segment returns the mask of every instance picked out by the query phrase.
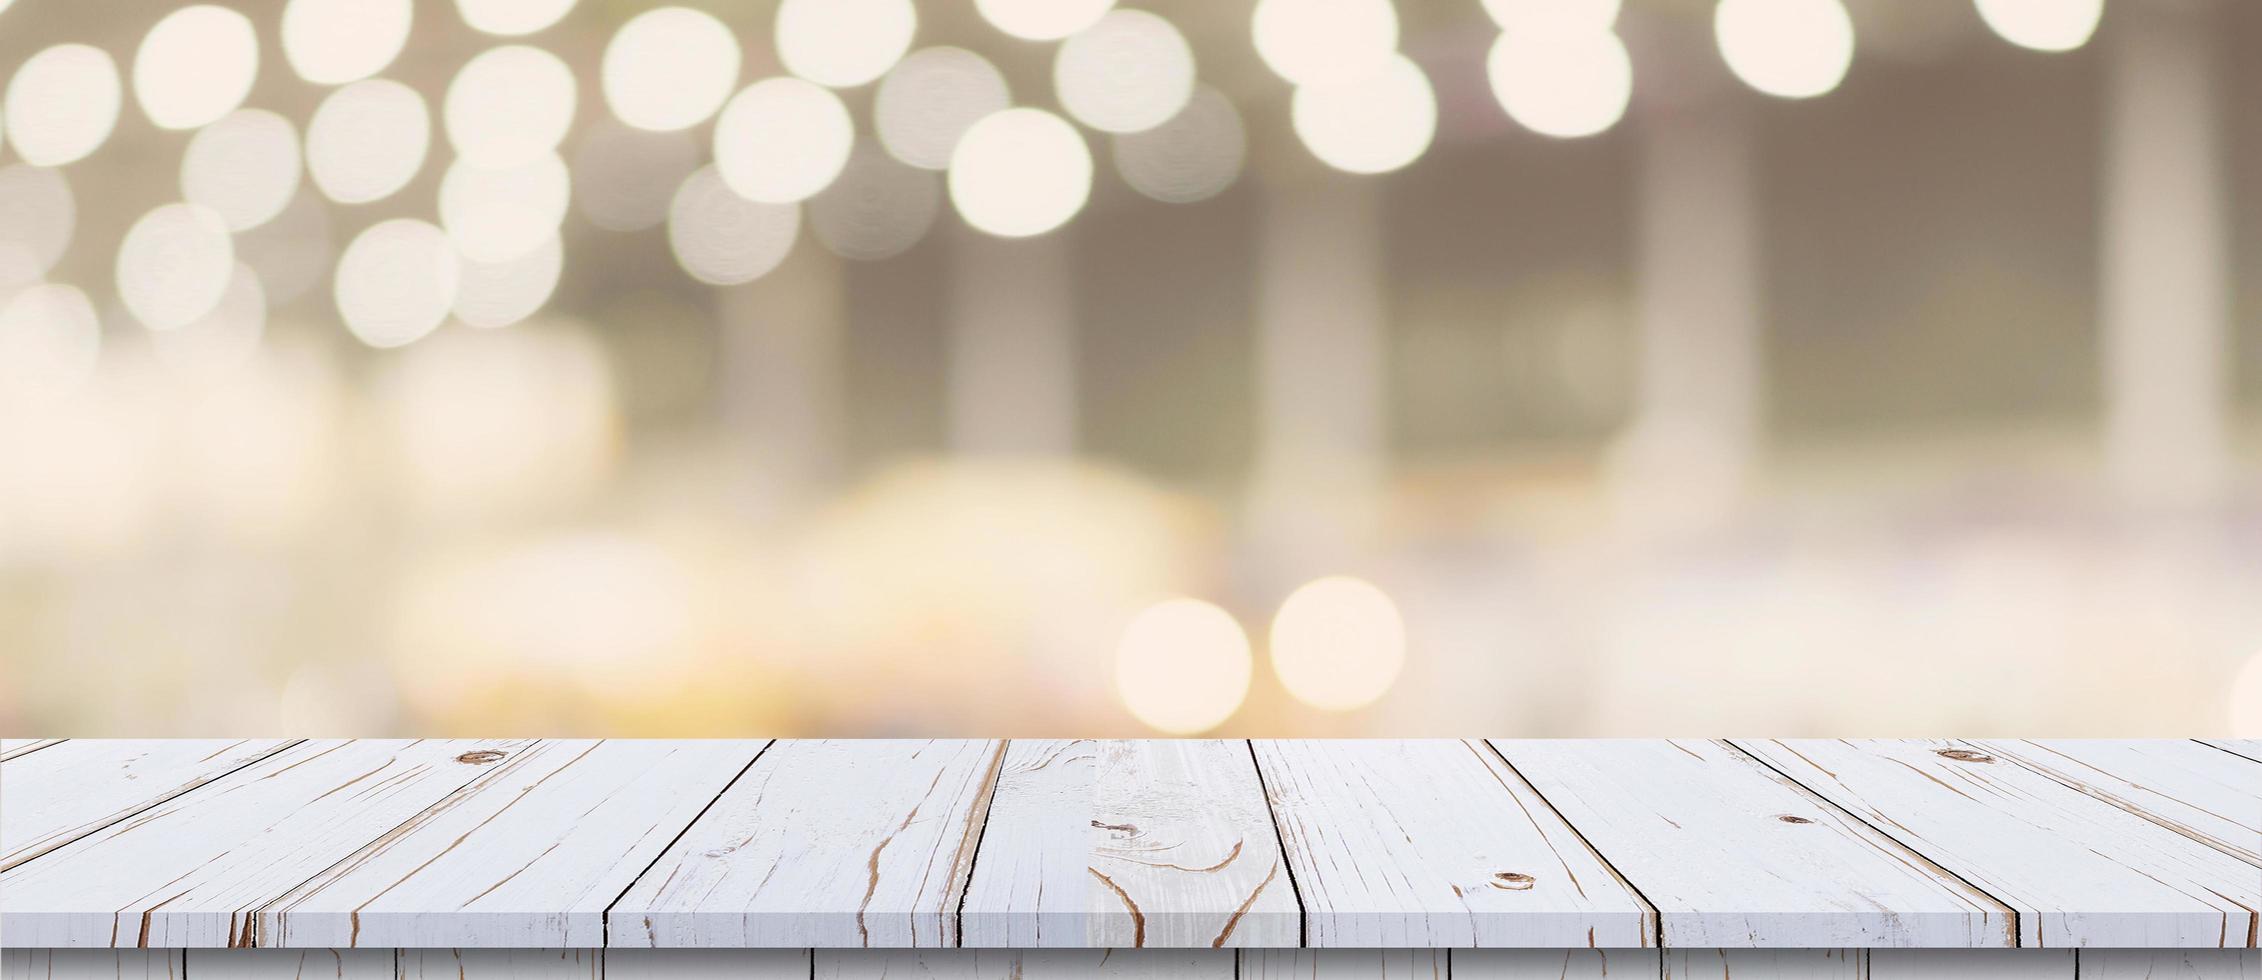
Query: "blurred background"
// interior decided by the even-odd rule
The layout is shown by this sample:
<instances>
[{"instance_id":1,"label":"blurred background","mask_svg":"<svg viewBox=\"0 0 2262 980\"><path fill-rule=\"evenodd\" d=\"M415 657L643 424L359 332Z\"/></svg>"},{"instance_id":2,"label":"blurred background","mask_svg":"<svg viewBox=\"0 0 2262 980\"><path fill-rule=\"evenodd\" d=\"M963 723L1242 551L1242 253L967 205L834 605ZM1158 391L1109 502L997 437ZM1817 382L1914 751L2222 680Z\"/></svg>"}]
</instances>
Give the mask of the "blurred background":
<instances>
[{"instance_id":1,"label":"blurred background","mask_svg":"<svg viewBox=\"0 0 2262 980\"><path fill-rule=\"evenodd\" d=\"M0 730L12 734L1861 734L2262 734L2262 112L2262 5L2218 0L1071 0L233 0L223 3L0 1Z\"/></svg>"}]
</instances>

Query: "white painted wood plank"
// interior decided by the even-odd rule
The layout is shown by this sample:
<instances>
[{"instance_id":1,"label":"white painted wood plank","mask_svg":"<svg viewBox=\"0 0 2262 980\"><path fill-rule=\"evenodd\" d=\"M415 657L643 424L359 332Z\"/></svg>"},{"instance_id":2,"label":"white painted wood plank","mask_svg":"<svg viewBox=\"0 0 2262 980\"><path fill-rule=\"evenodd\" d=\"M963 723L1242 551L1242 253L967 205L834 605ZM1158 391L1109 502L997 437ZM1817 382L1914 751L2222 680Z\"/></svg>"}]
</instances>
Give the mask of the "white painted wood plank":
<instances>
[{"instance_id":1,"label":"white painted wood plank","mask_svg":"<svg viewBox=\"0 0 2262 980\"><path fill-rule=\"evenodd\" d=\"M181 950L80 950L0 948L0 980L178 980L184 976Z\"/></svg>"},{"instance_id":2,"label":"white painted wood plank","mask_svg":"<svg viewBox=\"0 0 2262 980\"><path fill-rule=\"evenodd\" d=\"M1235 975L1235 952L1226 950L1152 949L1068 950L943 949L927 950L855 950L816 949L813 977L817 980L1231 980Z\"/></svg>"},{"instance_id":3,"label":"white painted wood plank","mask_svg":"<svg viewBox=\"0 0 2262 980\"><path fill-rule=\"evenodd\" d=\"M2262 739L2202 739L2204 743L2215 748L2253 760L2262 762Z\"/></svg>"},{"instance_id":4,"label":"white painted wood plank","mask_svg":"<svg viewBox=\"0 0 2262 980\"><path fill-rule=\"evenodd\" d=\"M0 808L0 871L9 868L294 744L292 739L230 740L135 740L81 739L59 744L0 763L0 785L5 787L6 806Z\"/></svg>"},{"instance_id":5,"label":"white painted wood plank","mask_svg":"<svg viewBox=\"0 0 2262 980\"><path fill-rule=\"evenodd\" d=\"M1757 740L1738 743L1818 793L1875 825L1955 874L2019 910L2020 945L2047 947L2241 947L2253 945L2262 897L2262 870L2121 809L2063 786L2049 777L1958 741L1913 740Z\"/></svg>"},{"instance_id":6,"label":"white painted wood plank","mask_svg":"<svg viewBox=\"0 0 2262 980\"><path fill-rule=\"evenodd\" d=\"M1663 980L1865 980L1869 977L1866 951L1853 949L1830 949L1668 948L1663 951Z\"/></svg>"},{"instance_id":7,"label":"white painted wood plank","mask_svg":"<svg viewBox=\"0 0 2262 980\"><path fill-rule=\"evenodd\" d=\"M1247 742L1236 740L1014 740L1008 746L960 918L963 946L1026 948L1295 946L1299 941L1300 913Z\"/></svg>"},{"instance_id":8,"label":"white painted wood plank","mask_svg":"<svg viewBox=\"0 0 2262 980\"><path fill-rule=\"evenodd\" d=\"M925 947L954 945L957 935L955 919L1005 743L985 740L778 741L721 796L616 904L607 918L613 947Z\"/></svg>"},{"instance_id":9,"label":"white painted wood plank","mask_svg":"<svg viewBox=\"0 0 2262 980\"><path fill-rule=\"evenodd\" d=\"M19 738L17 739L0 739L0 761L4 761L61 743L64 739L39 739Z\"/></svg>"},{"instance_id":10,"label":"white painted wood plank","mask_svg":"<svg viewBox=\"0 0 2262 980\"><path fill-rule=\"evenodd\" d=\"M1662 967L1659 949L1456 949L1449 952L1449 972L1453 980L1626 980L1660 976Z\"/></svg>"},{"instance_id":11,"label":"white painted wood plank","mask_svg":"<svg viewBox=\"0 0 2262 980\"><path fill-rule=\"evenodd\" d=\"M1444 980L1449 974L1449 951L1436 949L1255 949L1242 951L1240 975L1245 980Z\"/></svg>"},{"instance_id":12,"label":"white painted wood plank","mask_svg":"<svg viewBox=\"0 0 2262 980\"><path fill-rule=\"evenodd\" d=\"M603 980L602 950L593 949L403 949L399 951L398 980Z\"/></svg>"},{"instance_id":13,"label":"white painted wood plank","mask_svg":"<svg viewBox=\"0 0 2262 980\"><path fill-rule=\"evenodd\" d=\"M810 950L712 949L606 949L604 953L604 980L808 980L812 971Z\"/></svg>"},{"instance_id":14,"label":"white painted wood plank","mask_svg":"<svg viewBox=\"0 0 2262 980\"><path fill-rule=\"evenodd\" d=\"M230 980L396 980L396 951L391 949L197 949L186 951L186 967L197 978L226 978Z\"/></svg>"},{"instance_id":15,"label":"white painted wood plank","mask_svg":"<svg viewBox=\"0 0 2262 980\"><path fill-rule=\"evenodd\" d=\"M2262 953L2254 950L2121 950L2084 950L2079 953L2079 980L2262 980Z\"/></svg>"},{"instance_id":16,"label":"white painted wood plank","mask_svg":"<svg viewBox=\"0 0 2262 980\"><path fill-rule=\"evenodd\" d=\"M1317 947L1630 947L1656 944L1653 914L1545 803L1480 742L1438 740L1259 741L1253 743L1306 917L1306 945Z\"/></svg>"},{"instance_id":17,"label":"white painted wood plank","mask_svg":"<svg viewBox=\"0 0 2262 980\"><path fill-rule=\"evenodd\" d=\"M2151 739L2147 740L1974 740L1980 750L2041 770L2071 788L2110 803L2253 864L2262 866L2262 765L2190 740Z\"/></svg>"},{"instance_id":18,"label":"white painted wood plank","mask_svg":"<svg viewBox=\"0 0 2262 980\"><path fill-rule=\"evenodd\" d=\"M1868 950L1869 975L1872 980L2076 980L2076 952L2068 949L1931 949L1927 950Z\"/></svg>"},{"instance_id":19,"label":"white painted wood plank","mask_svg":"<svg viewBox=\"0 0 2262 980\"><path fill-rule=\"evenodd\" d=\"M220 947L249 944L252 911L442 799L525 745L508 741L321 740L301 743L0 874L0 920L13 944L50 947Z\"/></svg>"},{"instance_id":20,"label":"white painted wood plank","mask_svg":"<svg viewBox=\"0 0 2262 980\"><path fill-rule=\"evenodd\" d=\"M1492 743L1660 913L1666 947L1970 947L2011 945L2012 917L2007 909L1727 745L1709 740L1499 740Z\"/></svg>"},{"instance_id":21,"label":"white painted wood plank","mask_svg":"<svg viewBox=\"0 0 2262 980\"><path fill-rule=\"evenodd\" d=\"M488 770L468 786L263 908L258 915L260 945L287 947L584 948L604 945L604 911L767 745L765 741L545 740Z\"/></svg>"}]
</instances>

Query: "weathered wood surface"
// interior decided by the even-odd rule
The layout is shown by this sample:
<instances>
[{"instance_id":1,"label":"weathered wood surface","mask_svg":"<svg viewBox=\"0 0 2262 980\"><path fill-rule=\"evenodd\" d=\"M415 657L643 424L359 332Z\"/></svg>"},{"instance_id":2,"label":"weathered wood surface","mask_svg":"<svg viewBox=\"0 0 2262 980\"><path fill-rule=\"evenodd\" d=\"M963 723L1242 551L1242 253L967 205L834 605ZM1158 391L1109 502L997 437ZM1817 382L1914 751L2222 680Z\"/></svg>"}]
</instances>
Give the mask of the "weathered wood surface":
<instances>
[{"instance_id":1,"label":"weathered wood surface","mask_svg":"<svg viewBox=\"0 0 2262 980\"><path fill-rule=\"evenodd\" d=\"M258 915L260 945L286 947L596 947L605 945L604 911L768 744L760 741L546 741L497 764L468 786L262 908Z\"/></svg>"},{"instance_id":2,"label":"weathered wood surface","mask_svg":"<svg viewBox=\"0 0 2262 980\"><path fill-rule=\"evenodd\" d=\"M927 947L956 945L956 916L1006 746L1001 740L780 741L764 753L612 907L609 940L613 946Z\"/></svg>"},{"instance_id":3,"label":"weathered wood surface","mask_svg":"<svg viewBox=\"0 0 2262 980\"><path fill-rule=\"evenodd\" d=\"M964 975L1101 969L1146 976L1172 956L1122 958L1124 946L1208 954L1189 969L1337 972L1361 957L1233 958L1231 949L1458 949L1457 957L1381 957L1373 969L1420 971L1436 960L1462 976L1755 975L1798 968L1884 977L1937 973L2061 977L2079 947L2085 976L2120 966L2107 947L2234 948L2225 956L2125 958L2188 976L2252 969L2262 906L2262 764L2251 742L2149 741L796 741L134 742L9 740L0 786L0 947L187 947L192 957L39 956L44 970L197 969L202 956L244 946L285 947L275 957L210 960L205 976L393 973L575 975L592 957L504 955L504 951L625 949L613 973ZM8 980L30 969L32 952L10 951ZM2048 946L1997 959L1987 948Z\"/></svg>"},{"instance_id":4,"label":"weathered wood surface","mask_svg":"<svg viewBox=\"0 0 2262 980\"><path fill-rule=\"evenodd\" d=\"M1422 949L1269 949L1246 951L1241 959L1241 976L1247 980L1444 980L1449 976L1450 950Z\"/></svg>"},{"instance_id":5,"label":"weathered wood surface","mask_svg":"<svg viewBox=\"0 0 2262 980\"><path fill-rule=\"evenodd\" d=\"M252 944L250 913L452 793L522 746L519 742L471 741L319 740L299 743L0 873L0 926L8 945L32 947L219 947ZM60 747L4 763L10 767L35 761Z\"/></svg>"},{"instance_id":6,"label":"weathered wood surface","mask_svg":"<svg viewBox=\"0 0 2262 980\"><path fill-rule=\"evenodd\" d=\"M4 805L0 805L0 870L4 870L179 795L291 745L294 739L258 740L75 740L13 755L0 775Z\"/></svg>"},{"instance_id":7,"label":"weathered wood surface","mask_svg":"<svg viewBox=\"0 0 2262 980\"><path fill-rule=\"evenodd\" d=\"M1726 744L1702 740L1519 741L1497 741L1492 744L1660 912L1666 946L1715 947L1976 947L2013 945L2012 915L1999 903Z\"/></svg>"},{"instance_id":8,"label":"weathered wood surface","mask_svg":"<svg viewBox=\"0 0 2262 980\"><path fill-rule=\"evenodd\" d=\"M186 951L186 968L191 975L199 978L222 977L232 980L396 980L398 952L391 949L245 949L194 949Z\"/></svg>"},{"instance_id":9,"label":"weathered wood surface","mask_svg":"<svg viewBox=\"0 0 2262 980\"><path fill-rule=\"evenodd\" d=\"M1249 747L1245 742L1186 740L1101 741L1018 740L1009 744L960 916L964 947L1256 947L1297 945L1301 916Z\"/></svg>"},{"instance_id":10,"label":"weathered wood surface","mask_svg":"<svg viewBox=\"0 0 2262 980\"><path fill-rule=\"evenodd\" d=\"M1943 740L1756 740L1737 743L1781 771L2019 911L2019 946L2185 948L2254 946L2262 900L2262 869L1969 743Z\"/></svg>"},{"instance_id":11,"label":"weathered wood surface","mask_svg":"<svg viewBox=\"0 0 2262 980\"><path fill-rule=\"evenodd\" d=\"M1237 961L1235 952L1193 949L1104 949L1082 950L1050 949L950 949L946 950L815 950L812 975L817 980L1233 980Z\"/></svg>"},{"instance_id":12,"label":"weathered wood surface","mask_svg":"<svg viewBox=\"0 0 2262 980\"><path fill-rule=\"evenodd\" d=\"M2258 761L2262 761L2262 739L2202 739L2203 743L2230 753Z\"/></svg>"},{"instance_id":13,"label":"weathered wood surface","mask_svg":"<svg viewBox=\"0 0 2262 980\"><path fill-rule=\"evenodd\" d=\"M182 980L185 975L182 950L93 950L0 948L0 980Z\"/></svg>"},{"instance_id":14,"label":"weathered wood surface","mask_svg":"<svg viewBox=\"0 0 2262 980\"><path fill-rule=\"evenodd\" d=\"M64 739L0 739L0 761L4 761L60 743Z\"/></svg>"},{"instance_id":15,"label":"weathered wood surface","mask_svg":"<svg viewBox=\"0 0 2262 980\"><path fill-rule=\"evenodd\" d=\"M1307 947L1631 947L1656 945L1655 914L1541 798L1481 743L1448 740L1260 741L1253 743L1305 914Z\"/></svg>"}]
</instances>

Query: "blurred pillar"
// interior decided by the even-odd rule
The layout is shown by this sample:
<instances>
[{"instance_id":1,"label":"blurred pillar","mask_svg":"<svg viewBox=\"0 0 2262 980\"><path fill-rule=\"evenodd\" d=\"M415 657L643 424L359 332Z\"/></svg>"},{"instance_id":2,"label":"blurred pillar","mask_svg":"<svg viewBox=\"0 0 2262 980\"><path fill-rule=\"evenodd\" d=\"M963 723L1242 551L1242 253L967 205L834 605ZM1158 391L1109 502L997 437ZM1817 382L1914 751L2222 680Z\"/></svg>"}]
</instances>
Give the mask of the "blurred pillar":
<instances>
[{"instance_id":1,"label":"blurred pillar","mask_svg":"<svg viewBox=\"0 0 2262 980\"><path fill-rule=\"evenodd\" d=\"M2146 508L2201 506L2221 498L2230 472L2226 433L2229 274L2227 214L2229 203L2221 165L2220 118L2223 102L2211 5L2197 0L2162 0L2126 6L2107 32L2113 43L2105 110L2101 276L2106 458L2111 480L2127 502Z\"/></svg>"},{"instance_id":2,"label":"blurred pillar","mask_svg":"<svg viewBox=\"0 0 2262 980\"><path fill-rule=\"evenodd\" d=\"M719 290L724 370L723 402L726 421L743 453L747 506L763 519L787 515L819 498L841 474L845 407L843 349L846 323L841 260L820 248L797 248L778 268L756 281Z\"/></svg>"},{"instance_id":3,"label":"blurred pillar","mask_svg":"<svg viewBox=\"0 0 2262 980\"><path fill-rule=\"evenodd\" d=\"M1350 557L1370 533L1387 465L1387 334L1379 180L1328 175L1283 176L1263 182L1255 289L1258 447L1250 505L1250 525L1266 549L1298 574Z\"/></svg>"},{"instance_id":4,"label":"blurred pillar","mask_svg":"<svg viewBox=\"0 0 2262 980\"><path fill-rule=\"evenodd\" d=\"M975 455L1069 455L1075 451L1078 424L1073 299L1065 235L1058 232L1029 239L1004 239L961 228L950 248L947 439L954 452Z\"/></svg>"},{"instance_id":5,"label":"blurred pillar","mask_svg":"<svg viewBox=\"0 0 2262 980\"><path fill-rule=\"evenodd\" d=\"M1764 388L1759 213L1747 118L1730 99L1691 100L1656 106L1636 122L1640 140L1636 198L1637 362L1632 421L1615 452L1613 494L1626 521L1638 528L1702 529L1728 518L1741 498L1761 446Z\"/></svg>"}]
</instances>

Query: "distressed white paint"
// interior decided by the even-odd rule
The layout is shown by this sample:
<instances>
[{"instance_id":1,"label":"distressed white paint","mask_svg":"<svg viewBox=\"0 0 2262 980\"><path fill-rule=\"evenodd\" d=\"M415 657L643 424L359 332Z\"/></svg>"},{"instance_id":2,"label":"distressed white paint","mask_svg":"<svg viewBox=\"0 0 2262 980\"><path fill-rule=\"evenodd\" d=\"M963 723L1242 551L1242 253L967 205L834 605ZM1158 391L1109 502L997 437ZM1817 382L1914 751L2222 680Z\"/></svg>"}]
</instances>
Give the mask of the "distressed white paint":
<instances>
[{"instance_id":1,"label":"distressed white paint","mask_svg":"<svg viewBox=\"0 0 2262 980\"><path fill-rule=\"evenodd\" d=\"M2076 955L2074 950L2056 949L1889 950L1881 949L1867 951L1869 976L1873 980L2058 980L2076 980Z\"/></svg>"},{"instance_id":2,"label":"distressed white paint","mask_svg":"<svg viewBox=\"0 0 2262 980\"><path fill-rule=\"evenodd\" d=\"M633 947L948 946L956 940L955 917L1005 743L979 740L861 740L857 741L780 741L763 754L614 906L608 918L611 945Z\"/></svg>"},{"instance_id":3,"label":"distressed white paint","mask_svg":"<svg viewBox=\"0 0 2262 980\"><path fill-rule=\"evenodd\" d=\"M594 949L404 949L399 951L398 980L600 980L604 977L603 951Z\"/></svg>"},{"instance_id":4,"label":"distressed white paint","mask_svg":"<svg viewBox=\"0 0 2262 980\"><path fill-rule=\"evenodd\" d=\"M1938 864L2019 910L2020 945L2046 947L2240 947L2252 945L2262 898L2262 870L2118 807L2064 786L2035 770L1987 754L1970 744L1943 740L1755 740L1738 743L1820 795L1890 833Z\"/></svg>"},{"instance_id":5,"label":"distressed white paint","mask_svg":"<svg viewBox=\"0 0 2262 980\"><path fill-rule=\"evenodd\" d=\"M396 951L391 949L197 949L186 951L186 965L195 977L223 977L229 980L396 980Z\"/></svg>"},{"instance_id":6,"label":"distressed white paint","mask_svg":"<svg viewBox=\"0 0 2262 980\"><path fill-rule=\"evenodd\" d=\"M2262 739L2206 739L2201 741L2212 747L2262 763Z\"/></svg>"},{"instance_id":7,"label":"distressed white paint","mask_svg":"<svg viewBox=\"0 0 2262 980\"><path fill-rule=\"evenodd\" d=\"M2156 951L2119 949L2115 950L2084 950L2079 955L2079 980L2262 980L2262 953L2254 950L2204 950Z\"/></svg>"},{"instance_id":8,"label":"distressed white paint","mask_svg":"<svg viewBox=\"0 0 2262 980\"><path fill-rule=\"evenodd\" d=\"M1014 740L1008 746L960 918L964 947L1206 947L1293 946L1298 943L1300 914L1248 745L1239 740Z\"/></svg>"},{"instance_id":9,"label":"distressed white paint","mask_svg":"<svg viewBox=\"0 0 2262 980\"><path fill-rule=\"evenodd\" d=\"M1696 947L1971 947L2012 945L2009 910L1724 744L1706 740L1503 740L1492 744L1661 913L1664 945Z\"/></svg>"},{"instance_id":10,"label":"distressed white paint","mask_svg":"<svg viewBox=\"0 0 2262 980\"><path fill-rule=\"evenodd\" d=\"M59 744L0 763L0 784L5 784L5 805L0 807L0 870L6 869L171 798L292 744L294 740L80 740Z\"/></svg>"},{"instance_id":11,"label":"distressed white paint","mask_svg":"<svg viewBox=\"0 0 2262 980\"><path fill-rule=\"evenodd\" d=\"M609 949L604 951L604 980L808 980L812 972L811 951L802 949L773 950L759 949Z\"/></svg>"},{"instance_id":12,"label":"distressed white paint","mask_svg":"<svg viewBox=\"0 0 2262 980\"><path fill-rule=\"evenodd\" d=\"M814 980L1231 980L1235 975L1235 952L1219 950L1122 949L1103 950L1045 950L949 949L941 950L815 950Z\"/></svg>"},{"instance_id":13,"label":"distressed white paint","mask_svg":"<svg viewBox=\"0 0 2262 980\"><path fill-rule=\"evenodd\" d=\"M1240 976L1249 980L1444 980L1449 974L1449 955L1447 950L1419 949L1253 949L1242 952Z\"/></svg>"},{"instance_id":14,"label":"distressed white paint","mask_svg":"<svg viewBox=\"0 0 2262 980\"><path fill-rule=\"evenodd\" d=\"M0 739L0 761L4 761L61 743L64 739Z\"/></svg>"},{"instance_id":15,"label":"distressed white paint","mask_svg":"<svg viewBox=\"0 0 2262 980\"><path fill-rule=\"evenodd\" d=\"M1652 949L1457 949L1450 951L1450 976L1457 980L1614 980L1618 978L1641 978L1657 976L1661 970L1660 950Z\"/></svg>"},{"instance_id":16,"label":"distressed white paint","mask_svg":"<svg viewBox=\"0 0 2262 980\"><path fill-rule=\"evenodd\" d=\"M604 946L604 911L768 743L761 741L546 740L493 767L443 804L426 811L260 910L260 945L299 947L374 947L574 948Z\"/></svg>"},{"instance_id":17,"label":"distressed white paint","mask_svg":"<svg viewBox=\"0 0 2262 980\"><path fill-rule=\"evenodd\" d=\"M1788 949L1668 948L1663 951L1663 977L1667 980L1866 980L1870 976L1865 951L1852 949Z\"/></svg>"},{"instance_id":18,"label":"distressed white paint","mask_svg":"<svg viewBox=\"0 0 2262 980\"><path fill-rule=\"evenodd\" d=\"M1260 741L1253 743L1306 915L1306 944L1315 947L1435 947L1439 946L1628 947L1656 944L1653 914L1543 802L1480 742L1433 740Z\"/></svg>"},{"instance_id":19,"label":"distressed white paint","mask_svg":"<svg viewBox=\"0 0 2262 980\"><path fill-rule=\"evenodd\" d=\"M441 800L525 744L503 741L318 740L300 743L0 874L0 925L11 944L45 947L220 947L249 944L250 912Z\"/></svg>"},{"instance_id":20,"label":"distressed white paint","mask_svg":"<svg viewBox=\"0 0 2262 980\"><path fill-rule=\"evenodd\" d=\"M2254 864L2262 865L2262 765L2190 740L1980 740L1973 743L1983 750L2048 773L2066 786L2115 805Z\"/></svg>"},{"instance_id":21,"label":"distressed white paint","mask_svg":"<svg viewBox=\"0 0 2262 980\"><path fill-rule=\"evenodd\" d=\"M181 950L132 950L128 951L0 948L0 980L177 980L184 976Z\"/></svg>"}]
</instances>

